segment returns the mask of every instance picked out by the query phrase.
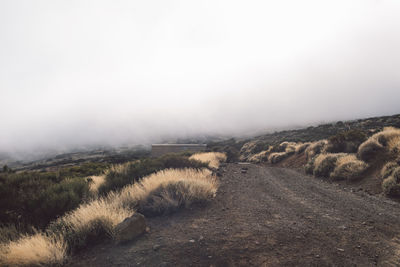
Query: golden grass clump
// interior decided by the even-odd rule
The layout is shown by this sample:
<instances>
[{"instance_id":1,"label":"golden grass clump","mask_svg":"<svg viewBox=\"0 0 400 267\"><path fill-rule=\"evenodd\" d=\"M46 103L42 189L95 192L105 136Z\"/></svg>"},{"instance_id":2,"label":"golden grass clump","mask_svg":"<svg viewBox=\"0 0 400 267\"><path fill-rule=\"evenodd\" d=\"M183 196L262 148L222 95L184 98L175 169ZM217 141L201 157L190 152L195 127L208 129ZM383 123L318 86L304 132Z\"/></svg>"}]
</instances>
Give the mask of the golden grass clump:
<instances>
[{"instance_id":1,"label":"golden grass clump","mask_svg":"<svg viewBox=\"0 0 400 267\"><path fill-rule=\"evenodd\" d=\"M118 193L113 193L109 195L110 200L116 205L124 207L135 207L140 212L146 215L157 215L171 212L182 206L187 207L193 203L207 201L214 197L217 191L218 185L216 178L210 170L205 169L201 170L189 169L166 169L150 175L144 178L139 182L125 187Z\"/></svg>"},{"instance_id":2,"label":"golden grass clump","mask_svg":"<svg viewBox=\"0 0 400 267\"><path fill-rule=\"evenodd\" d=\"M333 171L329 176L333 179L343 179L352 180L360 177L364 171L368 168L368 164L358 159L357 158L355 154L350 154L343 156L339 156L336 162L336 165Z\"/></svg>"},{"instance_id":3,"label":"golden grass clump","mask_svg":"<svg viewBox=\"0 0 400 267\"><path fill-rule=\"evenodd\" d=\"M5 266L37 266L53 264L58 265L62 263L66 258L67 246L62 236L51 235L47 235L43 233L36 233L35 235L29 236L24 236L18 240L3 244L0 248L0 265Z\"/></svg>"},{"instance_id":4,"label":"golden grass clump","mask_svg":"<svg viewBox=\"0 0 400 267\"><path fill-rule=\"evenodd\" d=\"M329 177L331 172L333 171L336 165L336 161L339 160L337 159L346 155L345 153L327 153L325 154L320 154L316 157L313 165L314 165L313 173L315 176L324 177Z\"/></svg>"},{"instance_id":5,"label":"golden grass clump","mask_svg":"<svg viewBox=\"0 0 400 267\"><path fill-rule=\"evenodd\" d=\"M212 168L218 168L221 162L225 162L227 158L226 154L219 152L208 152L204 153L197 153L192 155L189 159L194 160L196 160L204 163L208 163L209 167Z\"/></svg>"},{"instance_id":6,"label":"golden grass clump","mask_svg":"<svg viewBox=\"0 0 400 267\"><path fill-rule=\"evenodd\" d=\"M275 153L271 153L268 157L268 161L273 164L277 163L288 157L291 154L289 154L285 152L273 152Z\"/></svg>"},{"instance_id":7,"label":"golden grass clump","mask_svg":"<svg viewBox=\"0 0 400 267\"><path fill-rule=\"evenodd\" d=\"M270 154L273 147L274 146L270 146L267 150L262 151L256 154L249 157L248 161L255 163L259 163L265 161L269 160L268 159L269 154Z\"/></svg>"},{"instance_id":8,"label":"golden grass clump","mask_svg":"<svg viewBox=\"0 0 400 267\"><path fill-rule=\"evenodd\" d=\"M307 157L307 159L310 159L318 154L319 154L325 150L323 149L327 146L328 142L328 141L324 139L322 140L316 141L311 143L305 150L305 153Z\"/></svg>"},{"instance_id":9,"label":"golden grass clump","mask_svg":"<svg viewBox=\"0 0 400 267\"><path fill-rule=\"evenodd\" d=\"M382 131L377 133L373 135L369 138L363 143L362 143L358 149L358 154L357 154L359 158L365 161L370 161L376 157L379 153L384 151L395 154L400 154L400 129L392 127L385 127Z\"/></svg>"},{"instance_id":10,"label":"golden grass clump","mask_svg":"<svg viewBox=\"0 0 400 267\"><path fill-rule=\"evenodd\" d=\"M311 144L310 142L305 142L307 143L297 143L295 147L295 152L296 154L300 154L304 152Z\"/></svg>"},{"instance_id":11,"label":"golden grass clump","mask_svg":"<svg viewBox=\"0 0 400 267\"><path fill-rule=\"evenodd\" d=\"M384 179L382 183L382 187L383 191L386 195L396 197L400 196L400 167L396 167L388 178Z\"/></svg>"},{"instance_id":12,"label":"golden grass clump","mask_svg":"<svg viewBox=\"0 0 400 267\"><path fill-rule=\"evenodd\" d=\"M92 176L88 177L89 185L89 190L92 194L96 195L98 192L99 187L103 184L104 184L105 180L105 175L99 175L97 176Z\"/></svg>"},{"instance_id":13,"label":"golden grass clump","mask_svg":"<svg viewBox=\"0 0 400 267\"><path fill-rule=\"evenodd\" d=\"M382 179L385 179L392 175L393 171L400 166L396 163L398 162L389 162L385 164L381 171L381 175Z\"/></svg>"}]
</instances>

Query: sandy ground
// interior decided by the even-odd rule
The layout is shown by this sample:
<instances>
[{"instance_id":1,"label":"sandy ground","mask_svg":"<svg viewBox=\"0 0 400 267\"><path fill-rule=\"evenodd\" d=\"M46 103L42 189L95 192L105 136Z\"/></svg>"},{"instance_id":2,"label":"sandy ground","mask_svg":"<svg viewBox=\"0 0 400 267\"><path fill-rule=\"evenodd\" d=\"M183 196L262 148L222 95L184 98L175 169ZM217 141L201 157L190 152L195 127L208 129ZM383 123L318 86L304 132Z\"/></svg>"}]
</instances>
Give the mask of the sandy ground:
<instances>
[{"instance_id":1,"label":"sandy ground","mask_svg":"<svg viewBox=\"0 0 400 267\"><path fill-rule=\"evenodd\" d=\"M372 196L362 191L352 192L340 186L307 176L290 169L257 165L228 164L223 170L223 175L220 179L221 185L216 198L206 206L187 209L171 215L146 219L151 231L135 241L121 245L109 243L100 244L70 258L65 266L376 266L400 266L400 204L380 196ZM248 168L247 173L242 173L242 167Z\"/></svg>"}]
</instances>

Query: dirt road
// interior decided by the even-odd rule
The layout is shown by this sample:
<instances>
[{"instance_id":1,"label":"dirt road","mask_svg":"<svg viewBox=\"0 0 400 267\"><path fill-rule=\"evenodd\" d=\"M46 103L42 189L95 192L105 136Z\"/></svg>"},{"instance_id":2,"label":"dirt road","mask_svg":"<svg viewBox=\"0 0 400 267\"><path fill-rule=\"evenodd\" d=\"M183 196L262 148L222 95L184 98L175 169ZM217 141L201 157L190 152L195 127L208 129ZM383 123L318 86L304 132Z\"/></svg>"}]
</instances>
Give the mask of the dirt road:
<instances>
[{"instance_id":1,"label":"dirt road","mask_svg":"<svg viewBox=\"0 0 400 267\"><path fill-rule=\"evenodd\" d=\"M133 242L123 245L104 244L97 246L70 259L67 266L376 266L400 266L400 205L383 197L370 196L362 192L355 193L341 189L337 186L299 173L294 170L256 165L246 165L248 172L242 174L241 169L245 165L229 164L220 178L221 185L217 197L205 207L195 207L167 216L147 219L152 231Z\"/></svg>"}]
</instances>

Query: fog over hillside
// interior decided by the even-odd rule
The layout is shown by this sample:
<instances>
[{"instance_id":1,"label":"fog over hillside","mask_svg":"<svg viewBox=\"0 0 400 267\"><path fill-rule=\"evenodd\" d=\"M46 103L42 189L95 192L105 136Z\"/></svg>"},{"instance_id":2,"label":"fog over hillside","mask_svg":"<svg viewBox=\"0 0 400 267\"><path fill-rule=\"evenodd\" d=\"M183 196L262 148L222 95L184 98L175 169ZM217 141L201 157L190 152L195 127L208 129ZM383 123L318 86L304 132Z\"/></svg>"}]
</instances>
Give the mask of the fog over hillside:
<instances>
[{"instance_id":1,"label":"fog over hillside","mask_svg":"<svg viewBox=\"0 0 400 267\"><path fill-rule=\"evenodd\" d=\"M139 1L68 1L46 0L36 1L2 0L0 6L0 152L21 153L51 149L64 149L97 145L118 145L157 142L165 139L207 135L236 135L328 121L351 119L400 113L400 2L396 0L322 1L234 1L230 0L198 1L175 1L161 0Z\"/></svg>"}]
</instances>

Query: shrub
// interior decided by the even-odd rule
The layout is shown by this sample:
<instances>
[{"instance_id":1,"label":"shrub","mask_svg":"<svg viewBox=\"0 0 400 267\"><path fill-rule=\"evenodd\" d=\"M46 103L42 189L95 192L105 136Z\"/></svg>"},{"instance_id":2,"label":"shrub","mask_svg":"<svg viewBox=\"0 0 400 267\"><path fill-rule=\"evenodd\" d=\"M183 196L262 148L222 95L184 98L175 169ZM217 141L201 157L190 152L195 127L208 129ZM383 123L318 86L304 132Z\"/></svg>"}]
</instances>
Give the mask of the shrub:
<instances>
[{"instance_id":1,"label":"shrub","mask_svg":"<svg viewBox=\"0 0 400 267\"><path fill-rule=\"evenodd\" d=\"M124 186L137 181L146 176L161 170L169 168L194 168L198 169L208 167L208 164L196 160L190 159L186 156L177 154L168 154L158 158L148 158L113 166L105 172L105 182L98 188L98 192L103 195L110 191L120 189Z\"/></svg>"},{"instance_id":2,"label":"shrub","mask_svg":"<svg viewBox=\"0 0 400 267\"><path fill-rule=\"evenodd\" d=\"M268 159L268 157L271 152L272 146L270 146L270 148L268 150L262 151L261 152L251 156L248 160L249 161L254 163L258 163L269 160Z\"/></svg>"},{"instance_id":3,"label":"shrub","mask_svg":"<svg viewBox=\"0 0 400 267\"><path fill-rule=\"evenodd\" d=\"M179 170L170 169L161 171L144 178L138 183L125 187L121 192L116 194L112 193L108 196L115 204L124 207L135 207L143 214L152 216L171 212L182 206L186 207L194 203L203 202L209 200L215 196L218 185L216 179L212 174L210 170L205 169L201 170L189 169L183 169Z\"/></svg>"},{"instance_id":4,"label":"shrub","mask_svg":"<svg viewBox=\"0 0 400 267\"><path fill-rule=\"evenodd\" d=\"M324 149L327 144L327 140L322 140L311 143L305 150L305 153L307 157L307 159L309 159L321 153Z\"/></svg>"},{"instance_id":5,"label":"shrub","mask_svg":"<svg viewBox=\"0 0 400 267\"><path fill-rule=\"evenodd\" d=\"M376 155L384 150L383 146L376 140L374 139L368 139L368 140L361 144L358 150L357 156L362 160L368 162L375 158Z\"/></svg>"},{"instance_id":6,"label":"shrub","mask_svg":"<svg viewBox=\"0 0 400 267\"><path fill-rule=\"evenodd\" d=\"M305 142L307 143L298 143L295 147L295 152L296 154L300 154L304 152L310 145L311 143L309 142Z\"/></svg>"},{"instance_id":7,"label":"shrub","mask_svg":"<svg viewBox=\"0 0 400 267\"><path fill-rule=\"evenodd\" d=\"M99 187L103 184L104 184L105 180L105 175L98 175L96 176L91 176L87 178L87 180L89 184L89 190L92 195L92 196L96 196L98 192Z\"/></svg>"},{"instance_id":8,"label":"shrub","mask_svg":"<svg viewBox=\"0 0 400 267\"><path fill-rule=\"evenodd\" d=\"M365 133L363 131L354 129L349 131L341 132L331 137L328 139L328 143L326 148L326 152L335 153L343 152L348 153L353 153L357 152L359 145L365 141L367 137Z\"/></svg>"},{"instance_id":9,"label":"shrub","mask_svg":"<svg viewBox=\"0 0 400 267\"><path fill-rule=\"evenodd\" d=\"M273 164L277 163L288 157L291 154L289 154L285 152L273 152L275 153L271 153L268 158L268 161Z\"/></svg>"},{"instance_id":10,"label":"shrub","mask_svg":"<svg viewBox=\"0 0 400 267\"><path fill-rule=\"evenodd\" d=\"M245 161L252 155L260 152L265 149L265 144L262 142L257 140L255 141L251 141L246 143L241 147L240 152L240 160Z\"/></svg>"},{"instance_id":11,"label":"shrub","mask_svg":"<svg viewBox=\"0 0 400 267\"><path fill-rule=\"evenodd\" d=\"M330 176L333 179L343 179L352 180L358 178L367 169L368 165L364 162L357 159L357 157L353 154L348 154L350 155L343 156L338 158L336 162L336 166Z\"/></svg>"},{"instance_id":12,"label":"shrub","mask_svg":"<svg viewBox=\"0 0 400 267\"><path fill-rule=\"evenodd\" d=\"M391 127L385 127L382 131L375 134L371 136L368 140L361 144L358 150L358 157L365 161L370 161L375 158L382 152L390 153L394 155L398 155L400 151L400 129L395 128Z\"/></svg>"},{"instance_id":13,"label":"shrub","mask_svg":"<svg viewBox=\"0 0 400 267\"><path fill-rule=\"evenodd\" d=\"M206 153L200 153L194 154L188 159L192 160L197 161L208 164L209 167L217 169L219 166L220 162L225 162L227 158L225 154L220 152L208 152Z\"/></svg>"},{"instance_id":14,"label":"shrub","mask_svg":"<svg viewBox=\"0 0 400 267\"><path fill-rule=\"evenodd\" d=\"M383 191L386 195L391 196L400 196L400 167L396 167L392 172L392 174L387 178L383 181L382 186Z\"/></svg>"},{"instance_id":15,"label":"shrub","mask_svg":"<svg viewBox=\"0 0 400 267\"><path fill-rule=\"evenodd\" d=\"M392 175L394 170L400 166L396 163L398 162L389 162L382 168L381 172L381 176L384 180L385 179Z\"/></svg>"},{"instance_id":16,"label":"shrub","mask_svg":"<svg viewBox=\"0 0 400 267\"><path fill-rule=\"evenodd\" d=\"M6 242L18 239L21 235L18 229L12 224L8 224L10 225L1 225L0 228L0 243L6 243Z\"/></svg>"},{"instance_id":17,"label":"shrub","mask_svg":"<svg viewBox=\"0 0 400 267\"><path fill-rule=\"evenodd\" d=\"M66 245L62 237L63 236L47 235L43 233L38 233L32 236L25 236L20 239L2 245L0 249L0 261L1 265L10 266L19 266L24 265L33 266L37 266L53 264L60 264L64 261L66 254Z\"/></svg>"},{"instance_id":18,"label":"shrub","mask_svg":"<svg viewBox=\"0 0 400 267\"><path fill-rule=\"evenodd\" d=\"M134 211L111 203L109 199L105 198L100 198L98 199L81 205L75 210L66 214L51 224L50 224L47 232L56 233L63 236L68 245L68 249L73 251L99 241L105 238L113 238L113 230L115 226L126 218L132 215Z\"/></svg>"},{"instance_id":19,"label":"shrub","mask_svg":"<svg viewBox=\"0 0 400 267\"><path fill-rule=\"evenodd\" d=\"M328 154L322 154L318 155L315 159L313 172L314 176L325 177L329 177L330 173L334 170L336 162L339 157L344 156L344 154L336 154L330 153Z\"/></svg>"}]
</instances>

